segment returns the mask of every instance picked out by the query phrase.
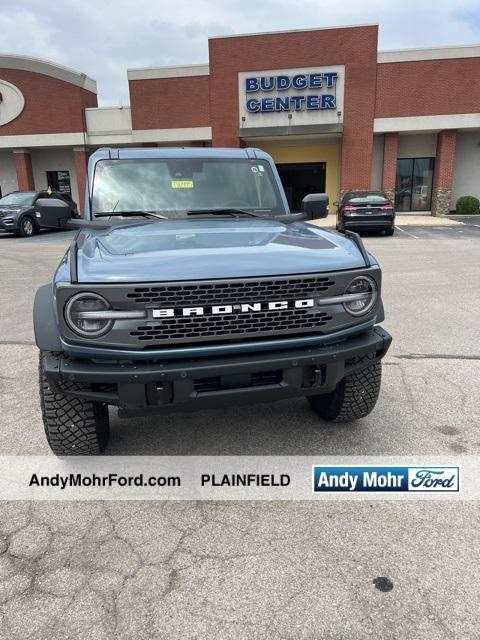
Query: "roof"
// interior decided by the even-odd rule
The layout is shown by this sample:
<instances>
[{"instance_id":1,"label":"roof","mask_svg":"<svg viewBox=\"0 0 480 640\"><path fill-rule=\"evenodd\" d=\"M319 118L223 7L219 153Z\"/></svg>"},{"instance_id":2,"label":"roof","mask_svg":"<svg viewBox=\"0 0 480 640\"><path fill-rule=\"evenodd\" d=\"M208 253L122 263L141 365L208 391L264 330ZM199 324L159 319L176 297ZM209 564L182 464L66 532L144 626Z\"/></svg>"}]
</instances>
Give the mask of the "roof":
<instances>
[{"instance_id":1,"label":"roof","mask_svg":"<svg viewBox=\"0 0 480 640\"><path fill-rule=\"evenodd\" d=\"M90 157L93 162L102 159L128 159L173 158L255 158L270 159L270 156L265 152L261 150L252 148L228 148L206 147L176 147L172 148L158 147L148 147L134 148L130 147L116 148L109 148L105 147L97 150Z\"/></svg>"}]
</instances>

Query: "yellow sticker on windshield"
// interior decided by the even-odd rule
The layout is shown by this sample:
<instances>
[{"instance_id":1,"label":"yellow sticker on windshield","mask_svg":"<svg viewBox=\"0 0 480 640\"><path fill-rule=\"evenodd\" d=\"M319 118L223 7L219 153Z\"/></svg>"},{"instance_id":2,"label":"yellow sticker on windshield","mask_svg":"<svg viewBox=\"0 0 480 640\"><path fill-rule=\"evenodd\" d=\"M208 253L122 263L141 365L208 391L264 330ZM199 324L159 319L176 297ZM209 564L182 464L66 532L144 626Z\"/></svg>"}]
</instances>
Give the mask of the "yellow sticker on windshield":
<instances>
[{"instance_id":1,"label":"yellow sticker on windshield","mask_svg":"<svg viewBox=\"0 0 480 640\"><path fill-rule=\"evenodd\" d=\"M171 183L171 188L176 189L190 189L194 188L194 184L192 180L172 180Z\"/></svg>"}]
</instances>

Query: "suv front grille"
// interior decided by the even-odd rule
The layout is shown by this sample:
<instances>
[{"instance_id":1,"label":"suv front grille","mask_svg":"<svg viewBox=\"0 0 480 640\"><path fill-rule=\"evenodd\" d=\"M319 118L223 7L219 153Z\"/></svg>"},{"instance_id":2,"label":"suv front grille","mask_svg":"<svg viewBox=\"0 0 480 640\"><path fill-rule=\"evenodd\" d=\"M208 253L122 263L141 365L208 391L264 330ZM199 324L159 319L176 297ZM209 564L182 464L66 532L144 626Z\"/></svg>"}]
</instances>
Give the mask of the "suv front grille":
<instances>
[{"instance_id":1,"label":"suv front grille","mask_svg":"<svg viewBox=\"0 0 480 640\"><path fill-rule=\"evenodd\" d=\"M365 271L377 279L378 267L361 271L357 269L323 273L191 281L147 283L61 286L57 287L57 304L62 333L69 342L127 349L148 350L215 345L329 334L360 322L352 317L341 303L324 306L317 303L320 299L342 295L353 278ZM65 321L63 312L66 302L74 294L83 291L94 291L109 301L113 310L144 311L146 316L141 319L128 318L116 320L108 333L95 339L83 338L73 333ZM368 317L374 317L376 307Z\"/></svg>"},{"instance_id":2,"label":"suv front grille","mask_svg":"<svg viewBox=\"0 0 480 640\"><path fill-rule=\"evenodd\" d=\"M157 303L163 307L202 306L211 306L220 304L275 300L297 298L306 298L311 295L325 292L335 283L328 277L299 277L297 278L267 279L224 282L220 283L178 284L135 288L126 295L127 299L141 305Z\"/></svg>"},{"instance_id":3,"label":"suv front grille","mask_svg":"<svg viewBox=\"0 0 480 640\"><path fill-rule=\"evenodd\" d=\"M223 340L237 340L284 334L299 334L320 331L333 317L323 310L308 308L290 308L282 310L268 310L231 313L223 315L194 315L186 317L178 315L140 324L130 331L131 338L141 343L143 348L160 344L195 343ZM234 308L243 303L269 302L282 300L289 301L324 295L335 283L329 276L301 276L297 277L269 278L192 283L179 283L136 287L125 294L127 300L145 308L164 308L201 307L207 309L217 305L233 304Z\"/></svg>"},{"instance_id":4,"label":"suv front grille","mask_svg":"<svg viewBox=\"0 0 480 640\"><path fill-rule=\"evenodd\" d=\"M199 316L166 318L162 320L161 324L141 325L129 334L140 341L171 342L188 340L194 342L204 339L212 340L216 337L239 338L250 337L254 334L259 335L277 333L301 333L320 329L332 320L332 316L325 312L318 312L312 313L312 309L288 309L280 311L268 311L253 313L230 314L226 316Z\"/></svg>"}]
</instances>

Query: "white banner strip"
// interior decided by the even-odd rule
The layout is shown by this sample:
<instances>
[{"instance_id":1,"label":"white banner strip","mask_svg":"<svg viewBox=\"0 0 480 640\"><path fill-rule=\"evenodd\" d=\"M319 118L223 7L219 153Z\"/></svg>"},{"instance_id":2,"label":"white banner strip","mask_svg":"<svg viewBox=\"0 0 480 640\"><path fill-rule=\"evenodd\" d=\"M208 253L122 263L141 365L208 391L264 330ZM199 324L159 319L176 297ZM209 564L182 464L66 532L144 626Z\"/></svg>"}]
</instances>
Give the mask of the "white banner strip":
<instances>
[{"instance_id":1,"label":"white banner strip","mask_svg":"<svg viewBox=\"0 0 480 640\"><path fill-rule=\"evenodd\" d=\"M75 457L0 456L0 500L220 500L473 500L480 499L480 456L442 457L407 456L403 457L263 456L170 456Z\"/></svg>"}]
</instances>

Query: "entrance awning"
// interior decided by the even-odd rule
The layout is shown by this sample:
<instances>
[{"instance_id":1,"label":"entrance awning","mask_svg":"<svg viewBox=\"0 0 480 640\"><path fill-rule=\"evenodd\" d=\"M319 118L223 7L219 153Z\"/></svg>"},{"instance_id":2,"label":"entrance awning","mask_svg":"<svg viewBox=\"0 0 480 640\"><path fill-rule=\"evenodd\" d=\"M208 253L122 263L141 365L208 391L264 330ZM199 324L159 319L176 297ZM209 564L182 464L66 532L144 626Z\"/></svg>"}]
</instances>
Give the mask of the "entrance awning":
<instances>
[{"instance_id":1,"label":"entrance awning","mask_svg":"<svg viewBox=\"0 0 480 640\"><path fill-rule=\"evenodd\" d=\"M311 125L278 126L276 127L253 127L245 128L243 127L238 129L238 135L240 138L253 137L287 136L292 135L311 135L320 134L343 133L343 124L339 123L337 124Z\"/></svg>"}]
</instances>

